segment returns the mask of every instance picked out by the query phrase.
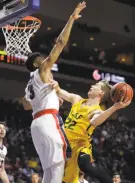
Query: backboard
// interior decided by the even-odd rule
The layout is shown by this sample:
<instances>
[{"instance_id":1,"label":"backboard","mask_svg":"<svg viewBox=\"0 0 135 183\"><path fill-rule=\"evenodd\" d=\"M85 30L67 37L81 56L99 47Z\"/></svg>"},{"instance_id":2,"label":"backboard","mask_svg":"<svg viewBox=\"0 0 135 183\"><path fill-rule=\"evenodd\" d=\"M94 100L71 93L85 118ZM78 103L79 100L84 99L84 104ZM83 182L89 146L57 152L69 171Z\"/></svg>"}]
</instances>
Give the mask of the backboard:
<instances>
[{"instance_id":1,"label":"backboard","mask_svg":"<svg viewBox=\"0 0 135 183\"><path fill-rule=\"evenodd\" d=\"M40 0L1 0L0 3L0 25L1 27L8 24L11 24L19 19L20 19L28 15L30 15L34 13L39 10L40 6Z\"/></svg>"}]
</instances>

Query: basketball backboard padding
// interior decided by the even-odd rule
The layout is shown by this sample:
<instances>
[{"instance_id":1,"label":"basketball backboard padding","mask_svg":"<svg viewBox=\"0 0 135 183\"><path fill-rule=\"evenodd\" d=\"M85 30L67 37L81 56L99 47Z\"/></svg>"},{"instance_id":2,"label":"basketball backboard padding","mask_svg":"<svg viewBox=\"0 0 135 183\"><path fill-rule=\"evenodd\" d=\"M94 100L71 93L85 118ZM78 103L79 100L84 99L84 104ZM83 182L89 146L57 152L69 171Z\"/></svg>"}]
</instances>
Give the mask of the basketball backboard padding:
<instances>
[{"instance_id":1,"label":"basketball backboard padding","mask_svg":"<svg viewBox=\"0 0 135 183\"><path fill-rule=\"evenodd\" d=\"M16 21L24 17L32 14L38 11L40 7L40 0L26 0L26 4L23 4L25 5L19 7L16 9L11 9L9 12L5 13L4 14L4 10L3 10L0 11L0 12L2 15L1 14L0 21L0 25L1 27L7 25L7 24L11 24ZM2 12L2 11L3 11L3 15Z\"/></svg>"}]
</instances>

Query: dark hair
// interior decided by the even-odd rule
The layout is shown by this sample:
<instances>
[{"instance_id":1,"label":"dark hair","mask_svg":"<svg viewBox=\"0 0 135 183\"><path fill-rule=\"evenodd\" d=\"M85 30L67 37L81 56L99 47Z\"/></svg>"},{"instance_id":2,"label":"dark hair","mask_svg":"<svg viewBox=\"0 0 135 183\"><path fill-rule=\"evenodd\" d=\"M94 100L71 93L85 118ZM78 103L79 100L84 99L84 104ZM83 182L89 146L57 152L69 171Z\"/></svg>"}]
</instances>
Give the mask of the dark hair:
<instances>
[{"instance_id":1,"label":"dark hair","mask_svg":"<svg viewBox=\"0 0 135 183\"><path fill-rule=\"evenodd\" d=\"M79 171L79 176L81 176L85 174L81 171Z\"/></svg>"},{"instance_id":2,"label":"dark hair","mask_svg":"<svg viewBox=\"0 0 135 183\"><path fill-rule=\"evenodd\" d=\"M1 121L0 120L0 125L2 125L6 127L6 123Z\"/></svg>"},{"instance_id":3,"label":"dark hair","mask_svg":"<svg viewBox=\"0 0 135 183\"><path fill-rule=\"evenodd\" d=\"M121 175L117 172L116 171L113 175L113 177L118 176L116 175L120 176Z\"/></svg>"},{"instance_id":4,"label":"dark hair","mask_svg":"<svg viewBox=\"0 0 135 183\"><path fill-rule=\"evenodd\" d=\"M28 56L28 58L25 63L26 67L30 72L31 70L31 72L36 70L36 66L35 68L33 64L35 60L35 59L40 56L40 53L38 52L34 52L36 53L30 53Z\"/></svg>"}]
</instances>

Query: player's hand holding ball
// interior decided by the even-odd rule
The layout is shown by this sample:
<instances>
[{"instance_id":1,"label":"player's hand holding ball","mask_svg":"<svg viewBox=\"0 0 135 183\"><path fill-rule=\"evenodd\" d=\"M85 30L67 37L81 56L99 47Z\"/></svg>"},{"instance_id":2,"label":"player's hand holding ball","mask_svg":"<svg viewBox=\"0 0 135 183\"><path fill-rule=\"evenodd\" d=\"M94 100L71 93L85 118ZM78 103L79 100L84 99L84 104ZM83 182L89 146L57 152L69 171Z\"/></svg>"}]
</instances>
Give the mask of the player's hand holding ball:
<instances>
[{"instance_id":1,"label":"player's hand holding ball","mask_svg":"<svg viewBox=\"0 0 135 183\"><path fill-rule=\"evenodd\" d=\"M113 102L114 102L114 106L116 109L116 110L124 108L128 106L131 102L133 98L133 90L131 86L123 82L124 83L120 82L122 83L118 83L116 84L112 87L110 95Z\"/></svg>"},{"instance_id":2,"label":"player's hand holding ball","mask_svg":"<svg viewBox=\"0 0 135 183\"><path fill-rule=\"evenodd\" d=\"M131 99L130 101L128 97L125 101L124 101L122 98L120 102L116 102L114 105L114 106L116 109L116 110L124 108L128 106L131 102Z\"/></svg>"}]
</instances>

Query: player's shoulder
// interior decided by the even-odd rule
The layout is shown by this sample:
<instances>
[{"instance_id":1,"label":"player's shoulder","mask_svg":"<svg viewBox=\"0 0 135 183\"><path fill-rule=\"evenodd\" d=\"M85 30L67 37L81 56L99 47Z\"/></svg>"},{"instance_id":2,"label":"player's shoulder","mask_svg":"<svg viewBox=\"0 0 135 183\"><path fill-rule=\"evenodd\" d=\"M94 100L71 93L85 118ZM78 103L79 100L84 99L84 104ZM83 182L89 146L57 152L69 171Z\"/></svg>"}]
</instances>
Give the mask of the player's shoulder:
<instances>
[{"instance_id":1,"label":"player's shoulder","mask_svg":"<svg viewBox=\"0 0 135 183\"><path fill-rule=\"evenodd\" d=\"M39 69L36 69L36 70L30 73L30 78L29 82L32 83L30 82L34 83L32 82L36 83L39 83L40 86L42 83L42 81L39 74Z\"/></svg>"},{"instance_id":2,"label":"player's shoulder","mask_svg":"<svg viewBox=\"0 0 135 183\"><path fill-rule=\"evenodd\" d=\"M81 96L77 95L76 95L74 99L73 106L76 105L78 105L84 101L84 100Z\"/></svg>"},{"instance_id":3,"label":"player's shoulder","mask_svg":"<svg viewBox=\"0 0 135 183\"><path fill-rule=\"evenodd\" d=\"M87 101L87 99L83 98L80 96L78 98L78 103L82 104L83 103Z\"/></svg>"},{"instance_id":4,"label":"player's shoulder","mask_svg":"<svg viewBox=\"0 0 135 183\"><path fill-rule=\"evenodd\" d=\"M35 77L33 76L39 76L39 69L34 70L36 71L30 72L30 77L31 79Z\"/></svg>"},{"instance_id":5,"label":"player's shoulder","mask_svg":"<svg viewBox=\"0 0 135 183\"><path fill-rule=\"evenodd\" d=\"M34 80L34 82L39 84L40 85L44 85L49 83L44 83L41 78L39 71L39 69L34 70L36 71L30 73L30 79L33 80Z\"/></svg>"}]
</instances>

